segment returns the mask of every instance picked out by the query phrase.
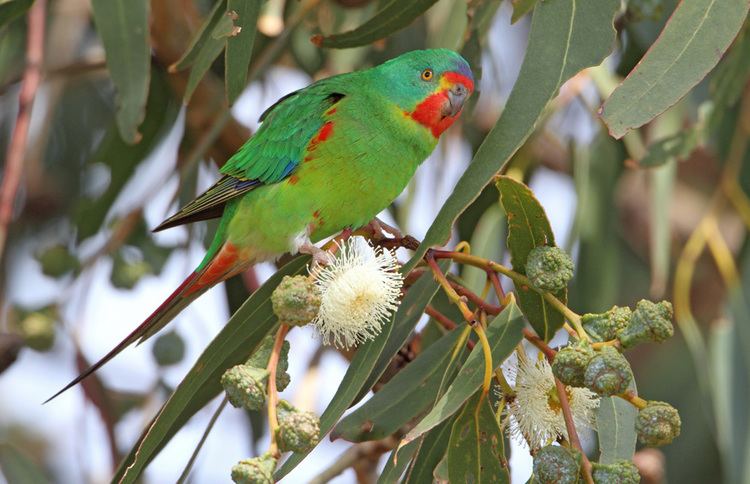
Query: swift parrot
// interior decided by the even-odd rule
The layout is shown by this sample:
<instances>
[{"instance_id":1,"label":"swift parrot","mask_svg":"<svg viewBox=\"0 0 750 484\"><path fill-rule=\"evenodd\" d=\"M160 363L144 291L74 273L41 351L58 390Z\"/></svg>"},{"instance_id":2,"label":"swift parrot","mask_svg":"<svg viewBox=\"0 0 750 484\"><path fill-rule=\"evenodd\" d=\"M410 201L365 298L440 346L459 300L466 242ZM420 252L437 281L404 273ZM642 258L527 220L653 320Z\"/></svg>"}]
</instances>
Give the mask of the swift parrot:
<instances>
[{"instance_id":1,"label":"swift parrot","mask_svg":"<svg viewBox=\"0 0 750 484\"><path fill-rule=\"evenodd\" d=\"M409 52L372 68L326 78L284 96L262 114L260 128L220 170L221 177L214 185L157 227L157 231L191 222L220 217L218 229L204 258L192 274L139 326L113 349L50 399L54 398L88 376L131 344L145 340L160 330L194 300L216 284L244 271L254 263L273 259L284 253L317 253L314 243L348 228L355 229L367 224L399 195L420 165L433 151L442 133L455 122L474 87L472 72L466 60L451 50L436 49Z\"/></svg>"}]
</instances>

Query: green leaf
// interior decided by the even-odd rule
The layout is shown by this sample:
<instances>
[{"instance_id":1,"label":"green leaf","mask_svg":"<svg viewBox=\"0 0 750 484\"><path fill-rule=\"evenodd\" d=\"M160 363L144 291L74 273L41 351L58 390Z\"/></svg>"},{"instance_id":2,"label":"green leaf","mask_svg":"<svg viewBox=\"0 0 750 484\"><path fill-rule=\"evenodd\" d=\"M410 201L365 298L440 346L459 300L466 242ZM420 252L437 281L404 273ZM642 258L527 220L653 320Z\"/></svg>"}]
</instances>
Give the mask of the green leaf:
<instances>
[{"instance_id":1,"label":"green leaf","mask_svg":"<svg viewBox=\"0 0 750 484\"><path fill-rule=\"evenodd\" d=\"M451 356L451 350L460 336L462 328L456 328L429 347L412 362L400 371L367 402L338 423L332 432L331 439L343 438L355 442L381 439L393 433L435 401L443 378L443 374Z\"/></svg>"},{"instance_id":2,"label":"green leaf","mask_svg":"<svg viewBox=\"0 0 750 484\"><path fill-rule=\"evenodd\" d=\"M532 11L538 0L513 0L512 3L513 7L513 11L511 19L511 24L515 23L528 13Z\"/></svg>"},{"instance_id":3,"label":"green leaf","mask_svg":"<svg viewBox=\"0 0 750 484\"><path fill-rule=\"evenodd\" d=\"M372 387L391 359L403 345L404 342L422 315L425 308L437 290L437 283L428 271L408 291L391 321L375 339L361 346L357 351L336 393L320 418L320 427L321 435L328 433L351 404L361 395ZM277 471L275 476L277 480L281 479L302 461L308 453L293 453Z\"/></svg>"},{"instance_id":4,"label":"green leaf","mask_svg":"<svg viewBox=\"0 0 750 484\"><path fill-rule=\"evenodd\" d=\"M500 193L500 198L508 220L508 236L507 245L511 255L512 266L515 271L524 274L529 251L538 246L555 246L554 236L543 208L527 186L507 176L500 176L496 185ZM539 336L548 341L563 324L564 320L561 314L549 305L540 294L525 286L516 286L519 306ZM567 301L567 290L564 289L553 294L564 303Z\"/></svg>"},{"instance_id":5,"label":"green leaf","mask_svg":"<svg viewBox=\"0 0 750 484\"><path fill-rule=\"evenodd\" d=\"M284 275L291 275L303 273L309 258L300 257L288 263L275 274L260 288L250 296L203 352L187 375L182 381L154 419L148 426L129 454L121 463L113 480L122 484L135 482L148 464L175 434L193 415L221 392L220 377L225 370L248 359L258 346L263 338L275 328L278 322L272 310L270 296Z\"/></svg>"},{"instance_id":6,"label":"green leaf","mask_svg":"<svg viewBox=\"0 0 750 484\"><path fill-rule=\"evenodd\" d=\"M495 174L503 168L506 163L531 134L544 109L557 92L562 83L584 68L599 64L611 52L615 37L613 18L620 5L620 0L545 0L537 5L533 14L528 46L520 73L500 118L477 151L471 163L436 217L417 251L404 268L408 272L419 262L429 248L449 240L453 222L471 203Z\"/></svg>"},{"instance_id":7,"label":"green leaf","mask_svg":"<svg viewBox=\"0 0 750 484\"><path fill-rule=\"evenodd\" d=\"M111 126L89 163L102 163L110 169L109 186L98 198L82 198L76 208L74 217L77 227L77 238L79 242L99 232L111 206L118 196L137 166L156 146L173 125L179 112L179 103L174 99L163 75L156 69L151 77L147 107L147 115L141 127L142 137L140 143L133 145L128 144L120 137L116 126Z\"/></svg>"},{"instance_id":8,"label":"green leaf","mask_svg":"<svg viewBox=\"0 0 750 484\"><path fill-rule=\"evenodd\" d=\"M622 459L631 460L635 451L636 441L635 421L637 417L638 410L628 402L618 397L602 397L600 401L597 417L598 436L600 453L599 463L610 464ZM634 381L630 383L629 390L636 390Z\"/></svg>"},{"instance_id":9,"label":"green leaf","mask_svg":"<svg viewBox=\"0 0 750 484\"><path fill-rule=\"evenodd\" d=\"M24 14L32 5L34 0L0 0L0 30L14 20Z\"/></svg>"},{"instance_id":10,"label":"green leaf","mask_svg":"<svg viewBox=\"0 0 750 484\"><path fill-rule=\"evenodd\" d=\"M484 358L481 347L477 345L469 355L453 382L431 410L404 438L402 445L416 438L444 421L460 409L463 404L477 391L482 384L484 375ZM486 331L491 347L493 367L497 369L510 354L521 339L521 331L524 325L524 320L516 305L511 303L495 318L490 323Z\"/></svg>"},{"instance_id":11,"label":"green leaf","mask_svg":"<svg viewBox=\"0 0 750 484\"><path fill-rule=\"evenodd\" d=\"M148 94L150 71L150 55L148 13L149 5L148 0L92 0L93 15L97 30L102 40L106 55L107 68L117 91L117 108L116 119L121 137L129 144L139 143L143 137L138 131L139 126L144 120Z\"/></svg>"},{"instance_id":12,"label":"green leaf","mask_svg":"<svg viewBox=\"0 0 750 484\"><path fill-rule=\"evenodd\" d=\"M377 360L372 366L369 374L354 401L359 401L377 382L390 364L393 358L404 345L419 321L425 308L433 299L438 291L439 285L430 272L421 276L417 282L410 288L398 312L394 315L392 329L384 346ZM451 261L441 261L439 265L444 272L448 271ZM413 308L406 312L405 305Z\"/></svg>"},{"instance_id":13,"label":"green leaf","mask_svg":"<svg viewBox=\"0 0 750 484\"><path fill-rule=\"evenodd\" d=\"M225 14L226 8L227 0L217 0L198 32L194 36L192 41L188 48L181 58L170 67L170 71L180 71L194 64L197 59L199 54L212 38L212 34L215 28Z\"/></svg>"},{"instance_id":14,"label":"green leaf","mask_svg":"<svg viewBox=\"0 0 750 484\"><path fill-rule=\"evenodd\" d=\"M700 142L700 133L698 129L692 128L668 136L652 143L648 146L646 155L639 162L640 167L656 167L661 166L673 160L680 160L688 157L698 146Z\"/></svg>"},{"instance_id":15,"label":"green leaf","mask_svg":"<svg viewBox=\"0 0 750 484\"><path fill-rule=\"evenodd\" d=\"M15 447L7 443L0 443L0 475L4 476L8 483L21 484L42 484L51 482L44 474L38 465L31 460L30 458Z\"/></svg>"},{"instance_id":16,"label":"green leaf","mask_svg":"<svg viewBox=\"0 0 750 484\"><path fill-rule=\"evenodd\" d=\"M614 91L604 104L602 110L602 117L613 137L620 138L629 130L644 125L681 99L714 68L739 31L750 8L748 0L694 0L680 2L658 38L646 54L618 88Z\"/></svg>"},{"instance_id":17,"label":"green leaf","mask_svg":"<svg viewBox=\"0 0 750 484\"><path fill-rule=\"evenodd\" d=\"M449 419L425 434L419 446L418 452L411 465L407 473L403 482L407 484L419 484L433 482L433 472L445 455L451 433L453 419ZM399 454L399 458L404 457Z\"/></svg>"},{"instance_id":18,"label":"green leaf","mask_svg":"<svg viewBox=\"0 0 750 484\"><path fill-rule=\"evenodd\" d=\"M227 10L237 16L233 24L241 30L235 35L228 37L226 41L225 60L225 79L227 100L230 105L234 102L244 89L247 83L247 76L256 34L256 27L262 0L228 0Z\"/></svg>"},{"instance_id":19,"label":"green leaf","mask_svg":"<svg viewBox=\"0 0 750 484\"><path fill-rule=\"evenodd\" d=\"M415 440L401 448L395 449L390 453L385 466L381 474L378 479L378 484L390 484L398 482L417 451L421 442L420 440Z\"/></svg>"},{"instance_id":20,"label":"green leaf","mask_svg":"<svg viewBox=\"0 0 750 484\"><path fill-rule=\"evenodd\" d=\"M390 0L372 18L353 30L328 36L313 36L313 42L320 47L329 48L347 48L363 46L385 37L406 27L431 7L438 0L412 0L408 2L401 0Z\"/></svg>"},{"instance_id":21,"label":"green leaf","mask_svg":"<svg viewBox=\"0 0 750 484\"><path fill-rule=\"evenodd\" d=\"M478 484L489 483L510 483L510 478L504 453L504 437L488 399L480 390L465 405L453 424L448 449L448 470L449 482L474 483Z\"/></svg>"}]
</instances>

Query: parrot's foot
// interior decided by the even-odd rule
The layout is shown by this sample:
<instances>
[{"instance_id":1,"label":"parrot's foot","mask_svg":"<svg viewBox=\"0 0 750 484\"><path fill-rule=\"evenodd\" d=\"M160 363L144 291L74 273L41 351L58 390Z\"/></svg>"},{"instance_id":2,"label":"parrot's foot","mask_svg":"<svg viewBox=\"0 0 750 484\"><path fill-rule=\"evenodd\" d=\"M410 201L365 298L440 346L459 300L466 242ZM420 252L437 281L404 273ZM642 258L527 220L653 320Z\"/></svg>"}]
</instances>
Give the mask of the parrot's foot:
<instances>
[{"instance_id":1,"label":"parrot's foot","mask_svg":"<svg viewBox=\"0 0 750 484\"><path fill-rule=\"evenodd\" d=\"M308 240L298 247L299 253L311 255L315 263L325 266L330 264L332 261L332 255L328 252L316 246Z\"/></svg>"},{"instance_id":2,"label":"parrot's foot","mask_svg":"<svg viewBox=\"0 0 750 484\"><path fill-rule=\"evenodd\" d=\"M400 239L403 237L400 230L384 222L377 218L375 218L369 223L369 227L372 229L375 234L381 233L382 234L388 234L392 235L395 239Z\"/></svg>"}]
</instances>

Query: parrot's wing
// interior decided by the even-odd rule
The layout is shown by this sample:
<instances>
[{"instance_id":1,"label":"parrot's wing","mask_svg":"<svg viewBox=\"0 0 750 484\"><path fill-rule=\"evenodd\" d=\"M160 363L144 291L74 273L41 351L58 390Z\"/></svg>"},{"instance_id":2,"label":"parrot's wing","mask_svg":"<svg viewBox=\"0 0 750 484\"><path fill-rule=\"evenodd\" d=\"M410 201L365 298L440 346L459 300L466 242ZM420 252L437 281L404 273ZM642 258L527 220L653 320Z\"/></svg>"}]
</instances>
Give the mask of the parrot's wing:
<instances>
[{"instance_id":1,"label":"parrot's wing","mask_svg":"<svg viewBox=\"0 0 750 484\"><path fill-rule=\"evenodd\" d=\"M309 87L284 96L261 115L262 126L219 171L225 176L205 192L155 228L154 232L186 223L220 217L227 201L265 184L277 183L289 176L304 157L309 142L323 126L328 111L345 96L325 83L316 83Z\"/></svg>"}]
</instances>

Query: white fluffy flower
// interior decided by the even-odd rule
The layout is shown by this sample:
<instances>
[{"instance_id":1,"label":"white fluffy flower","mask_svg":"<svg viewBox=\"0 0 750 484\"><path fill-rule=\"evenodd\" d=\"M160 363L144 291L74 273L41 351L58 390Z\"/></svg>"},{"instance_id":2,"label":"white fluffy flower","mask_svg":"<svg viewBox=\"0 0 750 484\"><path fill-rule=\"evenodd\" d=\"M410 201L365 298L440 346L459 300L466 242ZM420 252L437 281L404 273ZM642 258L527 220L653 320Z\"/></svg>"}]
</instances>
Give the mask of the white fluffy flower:
<instances>
[{"instance_id":1,"label":"white fluffy flower","mask_svg":"<svg viewBox=\"0 0 750 484\"><path fill-rule=\"evenodd\" d=\"M352 237L344 243L336 257L329 265L323 267L317 266L310 270L321 293L321 303L318 316L312 321L325 343L347 348L355 346L378 335L384 323L388 321L399 305L400 289L403 283L402 275L398 271L398 261L394 254L388 250L374 249L363 237Z\"/></svg>"},{"instance_id":2,"label":"white fluffy flower","mask_svg":"<svg viewBox=\"0 0 750 484\"><path fill-rule=\"evenodd\" d=\"M520 357L518 363L515 381L516 398L510 404L508 410L511 417L510 431L513 436L525 438L532 449L537 449L550 443L561 436L567 438L567 432L550 364L544 359L533 360L527 357ZM572 416L577 429L583 427L595 429L596 425L595 411L599 405L599 397L587 388L566 387Z\"/></svg>"}]
</instances>

